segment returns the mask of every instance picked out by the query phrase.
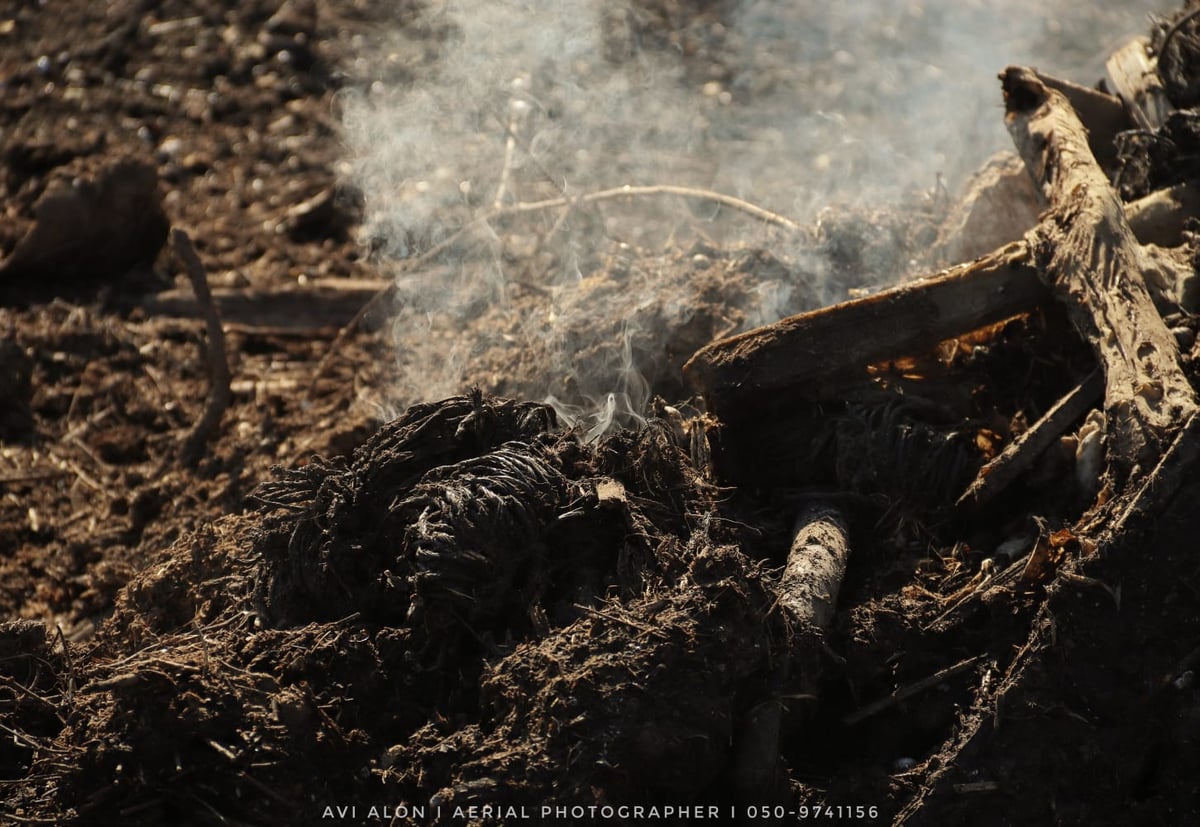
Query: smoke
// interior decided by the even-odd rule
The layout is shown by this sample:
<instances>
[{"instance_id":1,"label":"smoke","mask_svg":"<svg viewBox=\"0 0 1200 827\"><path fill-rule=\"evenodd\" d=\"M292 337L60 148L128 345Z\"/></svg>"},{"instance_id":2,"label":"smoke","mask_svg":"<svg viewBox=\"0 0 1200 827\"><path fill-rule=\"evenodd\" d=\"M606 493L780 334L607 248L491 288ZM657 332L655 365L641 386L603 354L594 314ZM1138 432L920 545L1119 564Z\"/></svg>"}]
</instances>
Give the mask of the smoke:
<instances>
[{"instance_id":1,"label":"smoke","mask_svg":"<svg viewBox=\"0 0 1200 827\"><path fill-rule=\"evenodd\" d=\"M669 184L725 192L807 224L830 205L893 205L947 181L952 188L993 152L1006 147L996 73L1009 63L1032 63L1088 84L1101 76L1104 57L1126 37L1146 29L1146 15L1174 7L1161 1L1138 9L1125 2L889 0L869 4L711 0L523 0L450 0L426 4L417 15L365 48L349 71L361 82L341 101L355 184L367 199L366 236L379 261L397 279L398 308L393 322L399 379L391 395L396 407L456 393L477 382L492 391L551 399L565 419L593 437L614 426L639 423L653 392L688 353L675 353L663 368L663 353L844 296L847 287L876 283L897 271L896 262L857 260L856 284L845 283L833 254L794 237L787 245L755 221L709 201L668 198L581 200L586 194L623 185ZM787 264L751 268L713 251L770 245ZM665 249L680 251L674 259L647 259Z\"/></svg>"}]
</instances>

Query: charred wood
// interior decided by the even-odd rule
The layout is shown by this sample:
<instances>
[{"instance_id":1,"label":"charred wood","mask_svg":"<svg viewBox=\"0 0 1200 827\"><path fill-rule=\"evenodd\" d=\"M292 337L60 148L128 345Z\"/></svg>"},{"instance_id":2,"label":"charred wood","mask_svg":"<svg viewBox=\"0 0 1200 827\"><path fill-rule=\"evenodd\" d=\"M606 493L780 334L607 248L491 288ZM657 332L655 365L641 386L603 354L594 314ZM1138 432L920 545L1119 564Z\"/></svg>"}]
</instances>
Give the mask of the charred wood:
<instances>
[{"instance_id":1,"label":"charred wood","mask_svg":"<svg viewBox=\"0 0 1200 827\"><path fill-rule=\"evenodd\" d=\"M713 343L696 353L683 369L688 379L705 397L709 410L722 419L737 418L743 406L767 403L781 391L802 389L811 397L866 378L866 366L890 358L926 351L948 338L1021 314L1042 303L1049 297L1031 265L1026 247L1017 242L974 262L956 267L931 278L899 286L867 297L796 316Z\"/></svg>"}]
</instances>

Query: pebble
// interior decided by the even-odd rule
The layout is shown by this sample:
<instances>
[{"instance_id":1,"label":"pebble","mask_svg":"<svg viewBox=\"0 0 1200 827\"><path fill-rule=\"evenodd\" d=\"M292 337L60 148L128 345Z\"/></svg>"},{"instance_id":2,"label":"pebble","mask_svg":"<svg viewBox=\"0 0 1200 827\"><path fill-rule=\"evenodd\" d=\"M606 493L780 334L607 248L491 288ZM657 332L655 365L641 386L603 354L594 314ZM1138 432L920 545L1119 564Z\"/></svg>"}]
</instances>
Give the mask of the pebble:
<instances>
[{"instance_id":1,"label":"pebble","mask_svg":"<svg viewBox=\"0 0 1200 827\"><path fill-rule=\"evenodd\" d=\"M175 136L168 136L158 145L158 151L165 159L173 159L183 150L183 141L179 138Z\"/></svg>"}]
</instances>

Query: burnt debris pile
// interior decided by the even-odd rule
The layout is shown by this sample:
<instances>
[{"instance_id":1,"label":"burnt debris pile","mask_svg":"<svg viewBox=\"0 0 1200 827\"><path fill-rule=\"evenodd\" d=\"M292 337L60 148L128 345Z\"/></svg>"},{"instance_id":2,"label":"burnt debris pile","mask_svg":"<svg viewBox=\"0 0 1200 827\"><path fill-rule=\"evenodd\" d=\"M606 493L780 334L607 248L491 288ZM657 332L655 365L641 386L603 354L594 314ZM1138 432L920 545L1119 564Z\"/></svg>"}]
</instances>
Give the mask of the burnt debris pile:
<instances>
[{"instance_id":1,"label":"burnt debris pile","mask_svg":"<svg viewBox=\"0 0 1200 827\"><path fill-rule=\"evenodd\" d=\"M562 340L543 336L569 403L516 401L490 391L527 386L505 347L473 353L483 389L412 406L374 430L343 456L287 454L264 482L214 519L175 533L139 561L93 635L72 639L26 619L0 623L0 788L17 824L307 824L375 807L397 823L507 823L506 808L714 805L747 817L765 804L841 817L859 805L897 823L1180 823L1197 820L1194 786L1200 755L1194 498L1200 454L1198 254L1200 250L1200 16L1191 5L1111 54L1106 83L1087 87L1021 66L1004 69L999 92L1016 153L989 162L954 205L943 192L912 215L830 212L814 231L771 214L787 252L731 250L709 241L649 256L625 245L581 278ZM33 439L40 401L21 351L2 348L0 434ZM623 407L606 420L576 416L584 367L613 343L624 344ZM888 251L919 246L927 275L885 288L855 273L898 267ZM855 289L850 300L825 306L819 260ZM684 8L668 2L622 24L633 35ZM505 312L490 306L470 319L503 345ZM123 502L113 514L139 519L138 540L160 500ZM202 458L183 481L228 473L229 456ZM666 329L668 343L643 364L664 402L630 368ZM686 285L682 299L646 301L644 289ZM146 373L154 347L120 347ZM268 353L289 331L253 340ZM770 322L765 308L806 311Z\"/></svg>"}]
</instances>

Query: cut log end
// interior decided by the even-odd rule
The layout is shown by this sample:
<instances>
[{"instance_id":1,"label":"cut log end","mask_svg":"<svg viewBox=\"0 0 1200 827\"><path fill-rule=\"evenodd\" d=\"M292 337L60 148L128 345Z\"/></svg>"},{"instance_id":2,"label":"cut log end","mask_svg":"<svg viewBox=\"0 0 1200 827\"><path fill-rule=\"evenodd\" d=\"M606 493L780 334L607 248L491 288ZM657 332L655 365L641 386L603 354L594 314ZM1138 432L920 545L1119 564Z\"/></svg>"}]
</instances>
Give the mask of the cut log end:
<instances>
[{"instance_id":1,"label":"cut log end","mask_svg":"<svg viewBox=\"0 0 1200 827\"><path fill-rule=\"evenodd\" d=\"M1034 70L1025 67L1009 66L999 76L1001 82L1007 114L1032 112L1045 103L1051 92Z\"/></svg>"}]
</instances>

